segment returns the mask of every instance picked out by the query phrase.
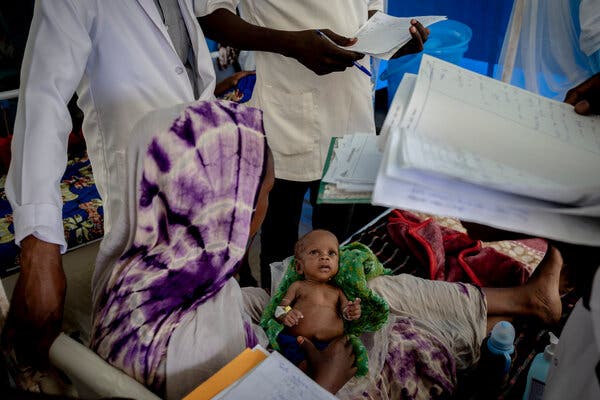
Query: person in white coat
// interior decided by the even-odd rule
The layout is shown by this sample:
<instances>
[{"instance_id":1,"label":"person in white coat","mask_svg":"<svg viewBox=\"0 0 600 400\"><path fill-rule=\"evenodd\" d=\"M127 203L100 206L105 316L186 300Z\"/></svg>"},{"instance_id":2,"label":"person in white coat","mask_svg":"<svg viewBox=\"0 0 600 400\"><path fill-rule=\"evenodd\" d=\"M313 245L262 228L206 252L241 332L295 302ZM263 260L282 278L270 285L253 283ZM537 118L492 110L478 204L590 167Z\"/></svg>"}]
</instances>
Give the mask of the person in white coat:
<instances>
[{"instance_id":1,"label":"person in white coat","mask_svg":"<svg viewBox=\"0 0 600 400\"><path fill-rule=\"evenodd\" d=\"M203 0L141 0L133 1L55 0L36 2L21 72L21 85L12 148L12 160L7 180L7 194L14 211L15 241L21 248L21 270L12 298L7 324L3 332L4 342L14 346L21 359L42 363L47 359L48 349L60 330L66 286L61 257L66 249L62 224L62 205L59 182L66 165L66 143L71 124L66 104L76 91L79 97L78 104L84 113L83 129L98 190L103 200L106 232L110 232L124 192L124 155L131 129L139 119L150 111L200 99L212 99L215 86L214 71L204 37L195 17L204 6ZM331 45L328 54L329 66L323 69L324 74L347 64L355 55ZM282 52L281 43L266 43L264 50ZM306 59L306 53L294 52L296 59ZM313 53L310 59L313 63L319 56Z\"/></svg>"},{"instance_id":2,"label":"person in white coat","mask_svg":"<svg viewBox=\"0 0 600 400\"><path fill-rule=\"evenodd\" d=\"M270 195L270 205L261 233L261 287L270 288L270 264L291 255L298 237L298 230L305 193L310 190L310 201L313 207L312 228L332 231L341 241L348 237L353 209L347 205L317 204L316 199L331 138L354 133L375 134L374 112L370 76L350 62L335 73L324 75L331 62L329 58L314 57L307 62L296 59L292 54L257 51L256 56L256 85L249 104L263 109L265 130L269 144L274 156L276 180ZM245 50L260 50L264 44L273 41L289 41L289 31L299 31L302 39L295 44L317 55L333 41L342 46L348 46L356 41L351 37L374 13L383 9L383 0L310 0L285 2L274 0L207 0L200 23L207 36L221 43ZM421 51L430 31L414 20L410 30L413 39L398 51L395 57ZM355 52L353 60L366 70L370 69L369 58ZM265 27L278 30L276 34L268 36L260 34ZM235 15L238 5L243 19Z\"/></svg>"}]
</instances>

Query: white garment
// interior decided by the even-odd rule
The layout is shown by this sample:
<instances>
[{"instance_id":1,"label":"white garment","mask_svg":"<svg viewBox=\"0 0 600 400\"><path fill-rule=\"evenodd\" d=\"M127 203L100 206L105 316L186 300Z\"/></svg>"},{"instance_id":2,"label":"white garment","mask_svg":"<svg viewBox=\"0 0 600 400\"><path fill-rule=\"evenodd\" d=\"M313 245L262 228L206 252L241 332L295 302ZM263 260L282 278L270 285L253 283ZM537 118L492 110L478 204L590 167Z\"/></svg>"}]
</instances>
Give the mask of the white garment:
<instances>
[{"instance_id":1,"label":"white garment","mask_svg":"<svg viewBox=\"0 0 600 400\"><path fill-rule=\"evenodd\" d=\"M58 184L66 166L66 142L72 126L66 104L76 89L79 96L78 104L84 112L83 129L97 187L103 200L105 220L105 231L109 231L123 195L124 154L131 128L147 111L194 100L193 89L185 69L173 46L154 0L120 1L80 0L37 1L21 72L21 85L12 148L13 157L7 180L7 194L14 211L15 239L17 244L30 233L47 242L60 244L62 252L66 250L62 221L62 201ZM194 14L199 7L190 0L178 0L191 39L198 68L198 84L201 99L211 99L214 89L214 73L205 40Z\"/></svg>"},{"instance_id":2,"label":"white garment","mask_svg":"<svg viewBox=\"0 0 600 400\"><path fill-rule=\"evenodd\" d=\"M549 400L578 399L585 400L600 399L600 382L595 370L600 363L600 272L596 272L593 283L589 311L584 306L580 299L568 319L563 329L553 362L550 367L544 392L544 399Z\"/></svg>"},{"instance_id":3,"label":"white garment","mask_svg":"<svg viewBox=\"0 0 600 400\"><path fill-rule=\"evenodd\" d=\"M600 4L600 0L516 0L513 9L499 61L498 78L508 71L512 77L511 83L531 91L562 101L567 91L591 76L593 72L588 56L592 55L592 42L600 43L600 24L597 23ZM521 15L517 12L519 4L523 6ZM511 37L511 32L518 32L518 36ZM578 26L579 15L584 17ZM582 47L585 41L587 47ZM581 36L578 32L581 27Z\"/></svg>"},{"instance_id":4,"label":"white garment","mask_svg":"<svg viewBox=\"0 0 600 400\"><path fill-rule=\"evenodd\" d=\"M231 278L218 294L186 316L172 333L167 352L166 365L166 399L181 399L199 385L243 351L246 347L244 322L250 324L261 345L266 348L268 344L268 338L262 329L256 324L260 319L260 314L270 299L264 290L256 288L240 288L236 280ZM259 308L259 312L253 324L247 311L247 305L253 305Z\"/></svg>"},{"instance_id":5,"label":"white garment","mask_svg":"<svg viewBox=\"0 0 600 400\"><path fill-rule=\"evenodd\" d=\"M600 50L600 0L581 0L580 9L580 25L581 27L580 42L581 49L589 56Z\"/></svg>"},{"instance_id":6,"label":"white garment","mask_svg":"<svg viewBox=\"0 0 600 400\"><path fill-rule=\"evenodd\" d=\"M371 95L370 78L355 67L323 76L319 76L295 60L275 53L256 52L257 81L249 105L261 108L264 112L264 125L269 145L274 155L276 178L298 181L320 180L331 137L359 132L375 134L373 105ZM381 10L384 3L380 0L311 0L293 1L271 0L207 0L203 13L208 14L219 8L224 8L234 12L238 3L244 19L253 24L264 27L283 30L329 29L341 35L350 36L367 21L369 10ZM370 69L369 57L358 62Z\"/></svg>"}]
</instances>

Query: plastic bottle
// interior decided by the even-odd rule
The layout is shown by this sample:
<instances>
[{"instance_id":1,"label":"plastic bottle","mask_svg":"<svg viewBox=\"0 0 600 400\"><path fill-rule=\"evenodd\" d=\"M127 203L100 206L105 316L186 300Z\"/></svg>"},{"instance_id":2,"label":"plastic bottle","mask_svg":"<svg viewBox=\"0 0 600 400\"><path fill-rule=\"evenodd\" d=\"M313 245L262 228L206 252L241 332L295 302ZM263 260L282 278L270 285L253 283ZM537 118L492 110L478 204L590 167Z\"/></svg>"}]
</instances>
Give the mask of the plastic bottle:
<instances>
[{"instance_id":1,"label":"plastic bottle","mask_svg":"<svg viewBox=\"0 0 600 400\"><path fill-rule=\"evenodd\" d=\"M551 332L549 332L550 340L550 344L546 346L544 352L537 354L534 358L531 364L527 377L527 381L525 391L523 396L523 400L535 400L542 399L546 380L549 368L555 353L556 347L559 341L559 339Z\"/></svg>"},{"instance_id":2,"label":"plastic bottle","mask_svg":"<svg viewBox=\"0 0 600 400\"><path fill-rule=\"evenodd\" d=\"M480 360L478 366L478 383L480 386L480 395L486 396L483 398L492 398L498 395L506 384L508 380L511 365L516 355L514 346L515 330L512 324L506 321L501 321L494 326L490 335L483 341Z\"/></svg>"}]
</instances>

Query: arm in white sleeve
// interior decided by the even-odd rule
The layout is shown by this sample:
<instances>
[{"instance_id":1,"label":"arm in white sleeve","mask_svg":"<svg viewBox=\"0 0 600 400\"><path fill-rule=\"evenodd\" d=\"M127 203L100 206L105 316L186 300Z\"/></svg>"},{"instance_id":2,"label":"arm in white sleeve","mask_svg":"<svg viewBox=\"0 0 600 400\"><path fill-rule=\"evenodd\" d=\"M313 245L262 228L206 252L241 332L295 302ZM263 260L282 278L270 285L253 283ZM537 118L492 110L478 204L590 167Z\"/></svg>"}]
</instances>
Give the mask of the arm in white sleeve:
<instances>
[{"instance_id":1,"label":"arm in white sleeve","mask_svg":"<svg viewBox=\"0 0 600 400\"><path fill-rule=\"evenodd\" d=\"M211 13L220 8L223 8L235 14L236 13L236 9L239 4L239 0L194 0L194 11L197 17L202 17L207 15Z\"/></svg>"},{"instance_id":2,"label":"arm in white sleeve","mask_svg":"<svg viewBox=\"0 0 600 400\"><path fill-rule=\"evenodd\" d=\"M582 0L580 4L580 12L579 16L581 28L580 41L581 48L588 56L592 56L596 52L600 50L600 4L598 4L598 0Z\"/></svg>"},{"instance_id":3,"label":"arm in white sleeve","mask_svg":"<svg viewBox=\"0 0 600 400\"><path fill-rule=\"evenodd\" d=\"M60 245L63 253L66 249L62 219L62 198L59 184L65 169L67 157L67 141L72 125L67 105L82 77L91 48L90 36L86 27L92 25L84 2L73 0L37 1L25 51L21 73L21 84L12 144L12 158L7 178L6 191L13 210L15 233L15 241L18 245L22 239L32 234L39 239Z\"/></svg>"}]
</instances>

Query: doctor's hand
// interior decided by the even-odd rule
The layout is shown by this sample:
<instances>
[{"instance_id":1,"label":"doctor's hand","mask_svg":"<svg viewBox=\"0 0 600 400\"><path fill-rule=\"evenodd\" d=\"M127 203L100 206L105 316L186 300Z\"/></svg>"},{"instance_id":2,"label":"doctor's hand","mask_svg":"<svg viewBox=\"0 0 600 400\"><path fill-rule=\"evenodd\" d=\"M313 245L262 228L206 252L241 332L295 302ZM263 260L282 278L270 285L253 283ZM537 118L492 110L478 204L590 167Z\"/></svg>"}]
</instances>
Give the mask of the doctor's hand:
<instances>
[{"instance_id":1,"label":"doctor's hand","mask_svg":"<svg viewBox=\"0 0 600 400\"><path fill-rule=\"evenodd\" d=\"M20 363L37 366L43 366L47 363L49 349L61 330L66 289L66 279L62 266L62 262L59 245L45 242L30 235L21 241L21 270L12 297L6 324L2 333L3 346L8 349L14 349Z\"/></svg>"},{"instance_id":2,"label":"doctor's hand","mask_svg":"<svg viewBox=\"0 0 600 400\"><path fill-rule=\"evenodd\" d=\"M409 32L413 38L409 42L399 49L391 58L397 58L406 55L421 52L424 48L424 44L427 40L430 33L429 28L424 27L421 23L413 19L410 21L411 25Z\"/></svg>"},{"instance_id":3,"label":"doctor's hand","mask_svg":"<svg viewBox=\"0 0 600 400\"><path fill-rule=\"evenodd\" d=\"M347 337L343 336L334 340L324 349L319 351L309 339L299 336L297 340L301 348L306 354L308 365L308 373L314 381L327 390L334 394L343 387L345 383L353 377L357 369L354 365L355 357L352 346Z\"/></svg>"},{"instance_id":4,"label":"doctor's hand","mask_svg":"<svg viewBox=\"0 0 600 400\"><path fill-rule=\"evenodd\" d=\"M598 73L577 86L569 90L566 95L564 102L573 105L576 112L579 114L585 115L600 114L600 73Z\"/></svg>"},{"instance_id":5,"label":"doctor's hand","mask_svg":"<svg viewBox=\"0 0 600 400\"><path fill-rule=\"evenodd\" d=\"M335 45L334 43L341 46L349 46L356 43L356 38L351 39L341 36L328 29L321 30L312 30L292 32L293 37L288 43L293 43L290 51L287 55L294 58L308 68L318 75L324 75L332 72L341 71L353 66L353 62L364 57L363 54L343 49Z\"/></svg>"}]
</instances>

